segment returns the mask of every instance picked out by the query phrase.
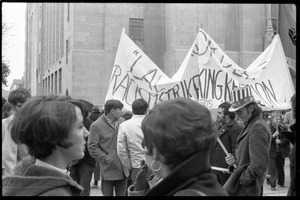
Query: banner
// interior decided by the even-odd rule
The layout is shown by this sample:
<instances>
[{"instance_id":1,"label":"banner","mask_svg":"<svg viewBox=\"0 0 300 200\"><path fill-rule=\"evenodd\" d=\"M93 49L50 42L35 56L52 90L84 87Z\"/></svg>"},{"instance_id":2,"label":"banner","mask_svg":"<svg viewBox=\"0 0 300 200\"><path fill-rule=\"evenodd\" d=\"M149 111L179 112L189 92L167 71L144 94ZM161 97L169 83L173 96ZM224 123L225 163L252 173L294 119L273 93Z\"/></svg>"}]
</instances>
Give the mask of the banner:
<instances>
[{"instance_id":1,"label":"banner","mask_svg":"<svg viewBox=\"0 0 300 200\"><path fill-rule=\"evenodd\" d=\"M204 30L200 29L198 34L192 46L177 72L170 78L162 72L124 32L123 29L110 81L108 91L105 100L114 98L123 102L125 109L131 110L131 105L134 100L138 98L144 98L149 104L150 108L159 102L179 97L185 97L193 99L210 109L215 108L224 101L231 101L231 90L242 85L249 85L255 98L260 101L265 107L272 108L286 106L289 102L294 90L279 36L275 36L270 46L246 69L241 68L224 53L221 49Z\"/></svg>"},{"instance_id":2,"label":"banner","mask_svg":"<svg viewBox=\"0 0 300 200\"><path fill-rule=\"evenodd\" d=\"M142 98L147 101L150 107L159 102L164 100L171 99L169 88L171 87L172 83L171 79L145 55L143 51L126 35L123 28L121 36L120 41L111 75L110 80L108 91L105 100L106 101L109 99L118 99L124 104L124 108L131 111L131 104L135 99Z\"/></svg>"}]
</instances>

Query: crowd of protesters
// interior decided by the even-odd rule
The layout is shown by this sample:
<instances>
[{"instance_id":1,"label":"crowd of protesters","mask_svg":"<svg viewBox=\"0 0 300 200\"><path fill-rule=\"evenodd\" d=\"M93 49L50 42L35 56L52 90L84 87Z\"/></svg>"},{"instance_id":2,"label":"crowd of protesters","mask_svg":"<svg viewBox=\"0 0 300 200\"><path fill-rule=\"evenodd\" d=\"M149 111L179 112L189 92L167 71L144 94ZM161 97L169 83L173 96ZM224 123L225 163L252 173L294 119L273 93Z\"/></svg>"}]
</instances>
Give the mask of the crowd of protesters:
<instances>
[{"instance_id":1,"label":"crowd of protesters","mask_svg":"<svg viewBox=\"0 0 300 200\"><path fill-rule=\"evenodd\" d=\"M232 90L232 102L225 102L219 105L215 122L208 108L192 100L185 98L178 98L157 104L151 110L145 99L136 99L132 104L132 111L124 111L122 102L115 99L106 100L103 109L82 99L74 99L69 96L31 96L27 90L22 88L11 91L7 100L2 97L2 195L7 196L90 196L91 184L94 175L94 187L100 182L103 196L256 196L262 196L264 180L269 184L272 190L276 190L276 186L284 187L286 183L284 170L285 158L289 157L291 182L287 196L295 196L296 153L296 96L291 97L291 109L282 111L263 111L258 101L252 96L250 88L246 86ZM238 93L246 96L234 95Z\"/></svg>"}]
</instances>

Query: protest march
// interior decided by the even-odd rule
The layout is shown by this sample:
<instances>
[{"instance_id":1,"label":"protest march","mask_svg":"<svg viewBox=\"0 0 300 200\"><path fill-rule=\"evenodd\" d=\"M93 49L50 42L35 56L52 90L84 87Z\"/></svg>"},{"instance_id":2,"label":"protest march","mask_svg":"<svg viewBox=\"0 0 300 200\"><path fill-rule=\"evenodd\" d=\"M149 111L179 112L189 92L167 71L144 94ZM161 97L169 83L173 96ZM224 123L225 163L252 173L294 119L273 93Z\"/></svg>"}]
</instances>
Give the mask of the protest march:
<instances>
[{"instance_id":1,"label":"protest march","mask_svg":"<svg viewBox=\"0 0 300 200\"><path fill-rule=\"evenodd\" d=\"M2 4L3 15L2 30L3 35L2 78L2 196L247 196L296 196L296 176L299 170L296 166L296 4L158 3L109 3L105 2L81 3L7 3ZM18 67L25 68L21 79L15 78Z\"/></svg>"}]
</instances>

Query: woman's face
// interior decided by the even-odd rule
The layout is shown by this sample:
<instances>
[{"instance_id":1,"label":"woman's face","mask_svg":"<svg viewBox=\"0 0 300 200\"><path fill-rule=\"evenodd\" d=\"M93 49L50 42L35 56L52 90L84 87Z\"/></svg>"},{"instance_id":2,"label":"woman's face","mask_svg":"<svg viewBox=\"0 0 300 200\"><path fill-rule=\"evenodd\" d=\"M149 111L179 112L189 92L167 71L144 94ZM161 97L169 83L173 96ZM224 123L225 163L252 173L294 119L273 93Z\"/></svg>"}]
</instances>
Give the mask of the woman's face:
<instances>
[{"instance_id":1,"label":"woman's face","mask_svg":"<svg viewBox=\"0 0 300 200\"><path fill-rule=\"evenodd\" d=\"M72 127L71 127L69 135L69 139L70 141L73 145L67 148L63 149L61 149L61 153L64 157L70 161L77 159L80 159L84 157L85 146L83 145L85 144L84 135L85 135L87 131L84 126L83 123L83 117L80 109L76 106L75 108L76 114L76 120Z\"/></svg>"}]
</instances>

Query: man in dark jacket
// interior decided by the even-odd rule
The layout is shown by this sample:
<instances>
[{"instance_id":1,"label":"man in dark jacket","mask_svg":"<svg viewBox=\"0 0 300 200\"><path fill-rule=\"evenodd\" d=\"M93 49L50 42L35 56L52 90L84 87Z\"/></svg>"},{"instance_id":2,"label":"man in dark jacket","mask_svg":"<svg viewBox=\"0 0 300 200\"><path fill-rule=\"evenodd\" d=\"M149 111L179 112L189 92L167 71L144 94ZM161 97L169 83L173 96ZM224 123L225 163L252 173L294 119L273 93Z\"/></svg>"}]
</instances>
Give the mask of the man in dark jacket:
<instances>
[{"instance_id":1,"label":"man in dark jacket","mask_svg":"<svg viewBox=\"0 0 300 200\"><path fill-rule=\"evenodd\" d=\"M98 106L96 105L95 104L92 108L92 111L90 117L89 115L89 119L93 122L97 120L103 113L103 110L101 113Z\"/></svg>"},{"instance_id":2,"label":"man in dark jacket","mask_svg":"<svg viewBox=\"0 0 300 200\"><path fill-rule=\"evenodd\" d=\"M282 134L290 141L293 146L291 150L290 159L290 173L291 181L290 186L288 191L287 196L295 196L296 194L296 152L296 94L294 94L291 99L292 115L292 116L294 120L294 124L289 127L289 131L282 131ZM298 173L299 175L299 169L297 169Z\"/></svg>"},{"instance_id":3,"label":"man in dark jacket","mask_svg":"<svg viewBox=\"0 0 300 200\"><path fill-rule=\"evenodd\" d=\"M270 158L269 162L268 173L271 177L270 176L269 181L271 188L271 190L274 191L276 186L276 182L278 179L278 185L283 188L285 181L285 171L284 173L285 158L289 156L290 147L289 146L289 142L287 138L283 135L281 133L283 126L282 124L279 124L278 129L277 131L276 127L278 126L275 124L280 122L276 122L277 118L277 116L273 116L272 121L270 125L270 127L272 135L271 145L269 153L269 158Z\"/></svg>"},{"instance_id":4,"label":"man in dark jacket","mask_svg":"<svg viewBox=\"0 0 300 200\"><path fill-rule=\"evenodd\" d=\"M229 111L233 112L235 111L238 117L245 123L245 127L238 137L236 147L236 157L230 154L225 158L227 163L230 165L237 164L237 168L233 172L225 184L224 187L227 191L229 195L236 196L262 196L263 192L263 185L269 161L269 151L271 140L270 128L266 121L262 117L261 110L255 101L252 95L250 86L238 88L232 91L233 102L231 108L230 106Z\"/></svg>"},{"instance_id":5,"label":"man in dark jacket","mask_svg":"<svg viewBox=\"0 0 300 200\"><path fill-rule=\"evenodd\" d=\"M217 121L222 124L218 132L219 134L218 136L220 140L229 153L231 153L235 156L236 141L239 134L242 130L242 128L235 120L235 116L237 115L233 112L229 112L228 110L231 105L231 103L227 102L223 102L223 103L219 105L218 110L217 117ZM211 151L210 158L210 162L212 166L216 167L225 168L229 168L229 166L224 159L227 155L225 153L218 142ZM221 171L213 170L213 173L216 174L219 183L223 186L229 177L230 175L229 173Z\"/></svg>"}]
</instances>

